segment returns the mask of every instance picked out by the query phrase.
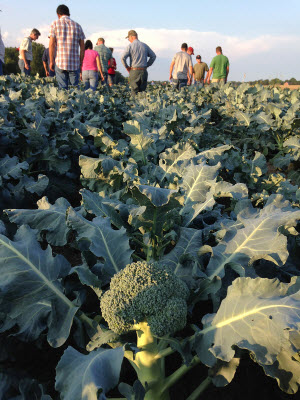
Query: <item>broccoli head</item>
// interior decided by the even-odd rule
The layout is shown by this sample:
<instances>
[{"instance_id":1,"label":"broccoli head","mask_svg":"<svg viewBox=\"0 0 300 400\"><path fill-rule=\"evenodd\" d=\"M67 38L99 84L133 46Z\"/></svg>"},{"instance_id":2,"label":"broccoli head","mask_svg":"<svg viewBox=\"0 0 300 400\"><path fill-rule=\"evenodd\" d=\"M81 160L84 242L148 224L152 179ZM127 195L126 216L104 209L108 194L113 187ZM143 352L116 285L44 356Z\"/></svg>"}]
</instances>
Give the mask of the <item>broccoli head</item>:
<instances>
[{"instance_id":1,"label":"broccoli head","mask_svg":"<svg viewBox=\"0 0 300 400\"><path fill-rule=\"evenodd\" d=\"M185 283L170 270L161 266L157 263L149 263L145 261L129 264L112 278L109 290L102 296L100 304L103 317L107 322L110 329L117 333L122 334L134 329L136 325L142 322L147 322L152 333L156 336L162 336L173 333L181 329L186 325L187 307L186 301L189 295L189 291Z\"/></svg>"}]
</instances>

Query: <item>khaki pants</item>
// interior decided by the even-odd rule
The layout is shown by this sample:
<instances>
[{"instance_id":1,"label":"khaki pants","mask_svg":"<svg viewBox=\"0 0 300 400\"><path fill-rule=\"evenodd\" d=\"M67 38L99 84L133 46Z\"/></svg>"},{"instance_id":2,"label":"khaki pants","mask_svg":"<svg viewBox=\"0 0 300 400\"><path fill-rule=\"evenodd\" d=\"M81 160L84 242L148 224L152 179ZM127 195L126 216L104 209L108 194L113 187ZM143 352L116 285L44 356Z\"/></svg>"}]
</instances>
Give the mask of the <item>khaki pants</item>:
<instances>
[{"instance_id":1,"label":"khaki pants","mask_svg":"<svg viewBox=\"0 0 300 400\"><path fill-rule=\"evenodd\" d=\"M221 83L219 82L225 83L225 78L221 78L219 79L212 79L212 81L210 82L215 83Z\"/></svg>"}]
</instances>

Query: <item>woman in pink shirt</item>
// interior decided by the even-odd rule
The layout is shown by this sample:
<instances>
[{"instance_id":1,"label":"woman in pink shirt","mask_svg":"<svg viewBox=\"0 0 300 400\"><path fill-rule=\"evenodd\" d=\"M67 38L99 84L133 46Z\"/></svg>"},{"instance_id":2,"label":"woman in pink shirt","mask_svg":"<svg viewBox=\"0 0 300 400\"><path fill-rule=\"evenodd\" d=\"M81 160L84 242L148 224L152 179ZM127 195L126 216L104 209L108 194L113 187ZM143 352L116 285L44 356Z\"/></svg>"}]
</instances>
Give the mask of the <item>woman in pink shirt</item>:
<instances>
[{"instance_id":1,"label":"woman in pink shirt","mask_svg":"<svg viewBox=\"0 0 300 400\"><path fill-rule=\"evenodd\" d=\"M85 52L83 61L82 66L82 80L85 85L85 90L90 88L94 91L96 90L98 82L98 70L102 80L104 80L98 52L93 49L93 44L89 39L85 43Z\"/></svg>"}]
</instances>

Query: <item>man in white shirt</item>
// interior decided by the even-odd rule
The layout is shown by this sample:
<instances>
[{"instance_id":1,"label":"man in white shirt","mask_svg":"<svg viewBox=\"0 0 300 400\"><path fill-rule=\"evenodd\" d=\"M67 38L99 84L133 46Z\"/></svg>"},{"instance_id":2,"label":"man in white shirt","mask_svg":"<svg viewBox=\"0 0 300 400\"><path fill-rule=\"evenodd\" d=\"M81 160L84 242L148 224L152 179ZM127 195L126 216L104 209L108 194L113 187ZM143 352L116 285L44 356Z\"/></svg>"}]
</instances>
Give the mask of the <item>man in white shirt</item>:
<instances>
[{"instance_id":1,"label":"man in white shirt","mask_svg":"<svg viewBox=\"0 0 300 400\"><path fill-rule=\"evenodd\" d=\"M19 50L19 60L18 64L21 71L21 75L29 76L31 71L31 69L30 65L32 60L33 60L32 47L32 41L36 41L39 37L41 35L39 31L37 29L33 29L29 37L25 37L21 43Z\"/></svg>"},{"instance_id":2,"label":"man in white shirt","mask_svg":"<svg viewBox=\"0 0 300 400\"><path fill-rule=\"evenodd\" d=\"M191 57L187 52L188 48L187 44L183 43L181 47L181 51L175 54L171 63L170 68L170 75L169 79L172 80L173 78L173 83L177 89L181 89L183 87L191 84L192 80L193 71L193 67ZM174 68L174 73L172 72Z\"/></svg>"}]
</instances>

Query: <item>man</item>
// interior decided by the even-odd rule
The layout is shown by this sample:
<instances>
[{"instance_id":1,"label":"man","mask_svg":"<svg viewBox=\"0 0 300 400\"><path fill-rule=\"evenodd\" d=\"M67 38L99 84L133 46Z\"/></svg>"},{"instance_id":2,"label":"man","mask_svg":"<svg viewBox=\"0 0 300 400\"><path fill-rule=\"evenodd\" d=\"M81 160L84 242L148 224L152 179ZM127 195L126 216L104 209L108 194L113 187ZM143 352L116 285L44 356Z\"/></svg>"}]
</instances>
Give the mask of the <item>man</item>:
<instances>
[{"instance_id":1,"label":"man","mask_svg":"<svg viewBox=\"0 0 300 400\"><path fill-rule=\"evenodd\" d=\"M181 51L176 53L171 63L170 68L170 75L169 79L172 80L176 88L180 90L183 87L191 84L192 80L193 70L191 55L190 56L191 51L187 52L188 51L188 47L186 43L181 44ZM174 74L172 73L174 68Z\"/></svg>"},{"instance_id":2,"label":"man","mask_svg":"<svg viewBox=\"0 0 300 400\"><path fill-rule=\"evenodd\" d=\"M42 58L44 68L46 76L54 77L55 75L55 71L52 71L50 68L50 61L49 48L46 48L44 51ZM56 53L55 51L55 55L54 59L56 57ZM49 39L51 38L49 37L48 37Z\"/></svg>"},{"instance_id":3,"label":"man","mask_svg":"<svg viewBox=\"0 0 300 400\"><path fill-rule=\"evenodd\" d=\"M216 52L217 56L215 56L211 62L210 67L207 78L207 82L209 85L211 75L213 72L213 76L212 83L218 82L217 83L221 82L226 83L229 72L229 61L227 57L222 54L222 50L221 46L216 47Z\"/></svg>"},{"instance_id":4,"label":"man","mask_svg":"<svg viewBox=\"0 0 300 400\"><path fill-rule=\"evenodd\" d=\"M126 69L129 73L129 82L133 96L140 92L145 91L147 86L147 81L148 75L147 68L151 66L154 62L156 58L155 54L148 45L138 40L138 35L135 30L130 30L127 37L130 43L123 54L121 58L122 63ZM126 61L129 56L130 62L130 67Z\"/></svg>"},{"instance_id":5,"label":"man","mask_svg":"<svg viewBox=\"0 0 300 400\"><path fill-rule=\"evenodd\" d=\"M4 75L3 74L3 68L5 53L5 48L2 38L1 31L0 34L0 76Z\"/></svg>"},{"instance_id":6,"label":"man","mask_svg":"<svg viewBox=\"0 0 300 400\"><path fill-rule=\"evenodd\" d=\"M31 71L31 69L30 65L32 60L33 60L32 45L32 41L36 41L39 37L41 35L39 31L37 29L33 29L29 37L25 37L21 43L19 50L19 57L18 64L21 71L21 75L29 76Z\"/></svg>"},{"instance_id":7,"label":"man","mask_svg":"<svg viewBox=\"0 0 300 400\"><path fill-rule=\"evenodd\" d=\"M56 11L58 19L51 24L49 36L50 36L49 48L50 62L50 69L53 73L55 69L57 82L60 88L64 89L68 89L69 84L76 86L79 84L80 71L84 56L84 42L85 36L80 25L74 21L70 19L70 15L69 8L65 5L59 5ZM56 60L55 57L55 49L56 51Z\"/></svg>"},{"instance_id":8,"label":"man","mask_svg":"<svg viewBox=\"0 0 300 400\"><path fill-rule=\"evenodd\" d=\"M206 63L201 61L201 56L197 54L196 59L197 63L193 66L193 77L195 84L198 88L202 88L206 82L206 79L204 79L205 75L206 74L204 73L209 71L208 67Z\"/></svg>"},{"instance_id":9,"label":"man","mask_svg":"<svg viewBox=\"0 0 300 400\"><path fill-rule=\"evenodd\" d=\"M102 71L104 78L103 85L107 85L108 83L108 62L112 57L112 53L110 49L105 46L105 41L103 38L99 38L97 42L97 44L94 48L94 50L98 52L102 69Z\"/></svg>"}]
</instances>

